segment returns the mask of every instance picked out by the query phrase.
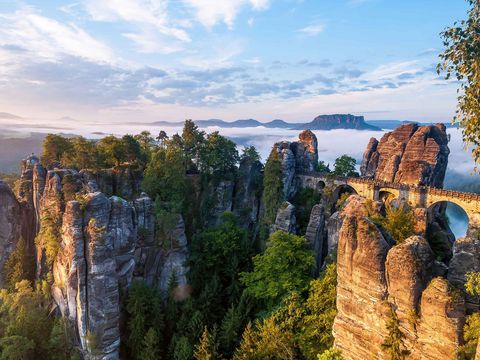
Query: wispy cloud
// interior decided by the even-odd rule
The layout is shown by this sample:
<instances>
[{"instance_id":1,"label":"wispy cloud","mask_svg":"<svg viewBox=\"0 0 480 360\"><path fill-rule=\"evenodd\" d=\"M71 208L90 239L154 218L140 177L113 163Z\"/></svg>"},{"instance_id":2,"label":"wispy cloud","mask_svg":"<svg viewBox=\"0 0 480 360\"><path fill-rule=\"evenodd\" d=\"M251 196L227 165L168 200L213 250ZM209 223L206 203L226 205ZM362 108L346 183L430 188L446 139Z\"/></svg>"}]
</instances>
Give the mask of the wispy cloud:
<instances>
[{"instance_id":1,"label":"wispy cloud","mask_svg":"<svg viewBox=\"0 0 480 360\"><path fill-rule=\"evenodd\" d=\"M96 39L77 25L72 23L66 24L44 16L33 8L25 7L11 14L0 14L0 44L20 47L31 53L36 58L41 58L53 61L64 55L68 55L77 56L91 61L104 62L114 62L115 57L111 48L107 45Z\"/></svg>"},{"instance_id":2,"label":"wispy cloud","mask_svg":"<svg viewBox=\"0 0 480 360\"><path fill-rule=\"evenodd\" d=\"M230 28L232 28L236 18L241 9L248 6L254 10L259 11L267 9L270 4L270 0L224 0L220 1L202 0L180 0L184 3L191 9L194 10L195 18L206 27L210 28L219 23L224 23Z\"/></svg>"},{"instance_id":3,"label":"wispy cloud","mask_svg":"<svg viewBox=\"0 0 480 360\"><path fill-rule=\"evenodd\" d=\"M313 24L297 30L297 32L304 34L308 36L315 36L319 34L324 31L325 27L325 25L323 24Z\"/></svg>"},{"instance_id":4,"label":"wispy cloud","mask_svg":"<svg viewBox=\"0 0 480 360\"><path fill-rule=\"evenodd\" d=\"M191 41L190 34L181 26L172 23L168 10L168 2L165 0L105 0L101 1L91 0L84 0L84 7L91 19L98 22L117 22L122 21L131 24L135 30L134 32L127 32L122 35L135 43L141 52L154 53L171 53L182 49L181 43L187 43Z\"/></svg>"}]
</instances>

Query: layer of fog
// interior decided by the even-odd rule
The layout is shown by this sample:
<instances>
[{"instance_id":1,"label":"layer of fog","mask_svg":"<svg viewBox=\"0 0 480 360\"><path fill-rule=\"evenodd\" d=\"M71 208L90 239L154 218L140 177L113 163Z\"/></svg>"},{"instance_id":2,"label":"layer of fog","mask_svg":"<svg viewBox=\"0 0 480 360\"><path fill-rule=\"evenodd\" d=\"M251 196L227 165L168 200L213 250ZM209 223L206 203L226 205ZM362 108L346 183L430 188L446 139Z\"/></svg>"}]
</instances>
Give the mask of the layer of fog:
<instances>
[{"instance_id":1,"label":"layer of fog","mask_svg":"<svg viewBox=\"0 0 480 360\"><path fill-rule=\"evenodd\" d=\"M21 138L32 133L60 132L80 135L90 138L100 138L111 134L119 136L127 133L136 134L144 130L150 131L154 136L162 129L170 136L183 130L179 127L161 127L142 124L112 124L111 132L104 130L100 131L95 123L78 122L73 119L65 119L62 128L53 129L49 125L43 126L31 123L15 124L1 124L0 137L12 137ZM362 159L364 149L371 137L381 138L386 131L363 131L338 129L329 131L313 131L318 138L319 159L333 167L336 158L344 154L354 157L359 165ZM444 187L463 191L480 192L480 176L473 174L474 163L469 152L465 148L462 140L461 131L457 129L447 129L451 139L449 144L450 150L449 162ZM223 135L227 136L238 144L239 150L243 147L252 145L256 147L260 154L263 161L267 159L273 144L279 141L294 141L298 139L299 130L273 129L261 127L249 128L229 128L209 127L204 129L207 133L218 131ZM460 216L458 211L449 208L448 213L452 229L457 237L465 235L466 221Z\"/></svg>"}]
</instances>

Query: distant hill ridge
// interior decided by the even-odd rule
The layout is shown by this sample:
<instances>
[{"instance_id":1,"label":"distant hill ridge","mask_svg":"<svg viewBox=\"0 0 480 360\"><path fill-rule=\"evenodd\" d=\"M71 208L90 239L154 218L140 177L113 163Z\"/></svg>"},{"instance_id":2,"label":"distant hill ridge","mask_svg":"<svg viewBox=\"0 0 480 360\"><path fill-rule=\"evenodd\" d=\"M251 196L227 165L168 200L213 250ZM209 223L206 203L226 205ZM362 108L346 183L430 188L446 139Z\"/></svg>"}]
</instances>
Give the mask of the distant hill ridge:
<instances>
[{"instance_id":1,"label":"distant hill ridge","mask_svg":"<svg viewBox=\"0 0 480 360\"><path fill-rule=\"evenodd\" d=\"M307 123L289 123L279 119L264 123L254 119L243 119L230 122L218 119L200 120L193 120L197 125L201 127L216 126L224 128L233 128L256 127L262 126L269 128L282 128L296 130L303 130L307 129L314 130L352 129L361 130L371 130L380 131L382 128L366 123L363 116L356 116L349 114L334 114L332 115L321 115L317 117L312 121ZM182 124L181 122L175 122L159 121L152 123L152 125L165 126L178 126Z\"/></svg>"}]
</instances>

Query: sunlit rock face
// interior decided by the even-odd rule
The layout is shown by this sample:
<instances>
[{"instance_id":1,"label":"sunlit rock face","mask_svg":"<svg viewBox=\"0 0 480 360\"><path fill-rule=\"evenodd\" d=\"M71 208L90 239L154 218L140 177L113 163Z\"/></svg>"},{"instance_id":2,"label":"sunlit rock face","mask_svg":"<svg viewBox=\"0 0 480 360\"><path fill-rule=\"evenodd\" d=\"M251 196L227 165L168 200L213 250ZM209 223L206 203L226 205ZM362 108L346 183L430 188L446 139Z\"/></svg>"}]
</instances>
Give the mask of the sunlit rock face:
<instances>
[{"instance_id":1,"label":"sunlit rock face","mask_svg":"<svg viewBox=\"0 0 480 360\"><path fill-rule=\"evenodd\" d=\"M101 192L88 194L83 205L76 201L70 201L67 205L63 218L61 250L59 252L54 271L55 284L54 297L62 312L77 327L81 345L87 356L90 356L88 342L93 337L97 346L96 352L100 352L103 358L118 358L120 339L119 321L120 317L120 288L128 286L131 282L135 263L134 258L136 231L133 221L133 208L127 201L116 197L108 198Z\"/></svg>"},{"instance_id":2,"label":"sunlit rock face","mask_svg":"<svg viewBox=\"0 0 480 360\"><path fill-rule=\"evenodd\" d=\"M338 312L333 329L336 347L340 349L345 359L364 359L373 358L388 359L388 355L381 346L388 335L387 324L391 317L391 308L397 313L399 326L405 337L404 346L410 353L410 359L437 359L454 358L457 349L462 340L462 331L465 318L465 303L445 277L435 277L437 264L429 244L423 237L417 236L410 237L403 244L395 245L383 233L367 216L380 208L381 204L377 203L366 205L366 200L357 196L352 196L340 215L343 219L339 236L337 260L338 281L337 290L337 306Z\"/></svg>"},{"instance_id":3,"label":"sunlit rock face","mask_svg":"<svg viewBox=\"0 0 480 360\"><path fill-rule=\"evenodd\" d=\"M441 124L424 126L416 124L405 124L386 134L378 141L372 137L365 151L361 167L361 175L389 182L398 182L415 185L427 185L442 188L449 156L448 140L445 125Z\"/></svg>"}]
</instances>

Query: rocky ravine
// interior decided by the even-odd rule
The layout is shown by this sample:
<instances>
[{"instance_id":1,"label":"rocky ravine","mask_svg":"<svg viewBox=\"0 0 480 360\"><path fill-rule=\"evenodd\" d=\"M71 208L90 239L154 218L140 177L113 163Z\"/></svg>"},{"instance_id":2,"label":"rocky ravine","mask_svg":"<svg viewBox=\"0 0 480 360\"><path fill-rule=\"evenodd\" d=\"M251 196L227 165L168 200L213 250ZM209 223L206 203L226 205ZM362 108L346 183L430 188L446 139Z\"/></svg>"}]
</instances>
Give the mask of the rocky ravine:
<instances>
[{"instance_id":1,"label":"rocky ravine","mask_svg":"<svg viewBox=\"0 0 480 360\"><path fill-rule=\"evenodd\" d=\"M37 257L37 276L43 276L49 267L53 268L53 296L57 311L69 320L85 358L92 358L92 350L100 354L95 358L118 359L120 343L121 295L135 279L141 279L164 290L174 272L181 287L186 285L188 245L187 236L193 214L177 217L176 225L165 234L157 233L153 200L140 191L141 175L130 169L106 170L96 173L66 169L45 170L34 156L22 163L22 176L16 196L5 184L0 182L0 270L20 238L24 238L31 254ZM368 218L372 213L382 211L383 203L369 202L358 196L351 196L343 210L330 214L333 190L325 188L321 192L321 201L312 208L305 236L315 253L318 269L322 268L325 257L337 254L338 285L337 292L338 313L334 326L335 346L342 350L345 359L388 358L381 346L388 334L386 326L394 310L405 338L405 347L412 359L451 359L462 340L462 329L466 314L478 308L478 302L452 290L452 284L462 288L467 271L480 271L479 221L472 219L468 235L451 245L451 253L439 260L435 255L423 228L401 245L396 245L387 233ZM418 185L442 186L447 163L448 149L445 127L406 125L382 137L381 142L372 139L365 153L362 172L367 176L390 181L400 181ZM256 162L241 162L238 180L212 183L204 194L193 190L189 200L200 206L202 198L216 196L213 210L207 219L202 219L206 224L215 225L226 210L237 214L245 227L256 232L263 209L259 189L262 166ZM298 233L297 208L290 202L299 189L296 174L313 170L318 160L317 139L310 130L301 133L298 141L276 143L274 147L282 163L285 202L278 211L272 230L280 229L294 233ZM51 265L45 246L49 238L43 230L56 223L60 248ZM91 349L92 338L98 346ZM187 180L194 184L197 180L191 177Z\"/></svg>"},{"instance_id":2,"label":"rocky ravine","mask_svg":"<svg viewBox=\"0 0 480 360\"><path fill-rule=\"evenodd\" d=\"M165 291L174 272L179 286L186 285L186 261L188 252L183 219L179 216L175 227L163 237L157 236L153 202L145 193L135 197L141 179L136 178L129 169L118 172L105 171L95 174L84 171L79 172L67 169L56 169L47 172L33 156L22 162L22 173L19 189L18 200L5 183L0 184L0 268L21 237L25 239L31 252L37 254L37 277L45 274L50 266L45 245L49 236L41 228L57 229L60 239L60 245L57 256L53 260L53 276L52 295L59 312L68 319L75 332L78 343L86 359L92 358L92 350L96 353L96 359L118 359L120 343L120 293L122 289L127 289L135 278L145 279L149 283ZM119 193L130 199L129 201L114 195L108 197L105 193ZM89 343L93 338L96 345L95 350Z\"/></svg>"},{"instance_id":3,"label":"rocky ravine","mask_svg":"<svg viewBox=\"0 0 480 360\"><path fill-rule=\"evenodd\" d=\"M142 173L127 167L103 170L93 173L85 170L57 169L46 171L35 156L31 156L22 162L22 170L17 197L5 183L0 182L0 274L6 261L20 239L24 238L30 253L36 257L36 277L44 277L51 267L53 277L52 294L57 312L67 318L74 330L75 340L86 359L118 359L121 338L120 327L122 316L120 294L125 292L135 279L141 279L165 292L171 279L174 274L180 290L186 286L188 248L185 222L182 216L178 214L176 223L171 229L161 233L157 231L154 201L146 194L140 192ZM239 171L242 175L237 182L221 182L212 186L208 194L217 194L214 210L205 221L214 226L225 211L232 211L240 216L244 225L253 231L258 221L260 208L259 179L262 166L259 162L242 161ZM49 243L52 233L59 245L56 257L51 259ZM193 197L203 200L198 194ZM0 287L4 283L0 276ZM183 294L189 291L178 291Z\"/></svg>"}]
</instances>

